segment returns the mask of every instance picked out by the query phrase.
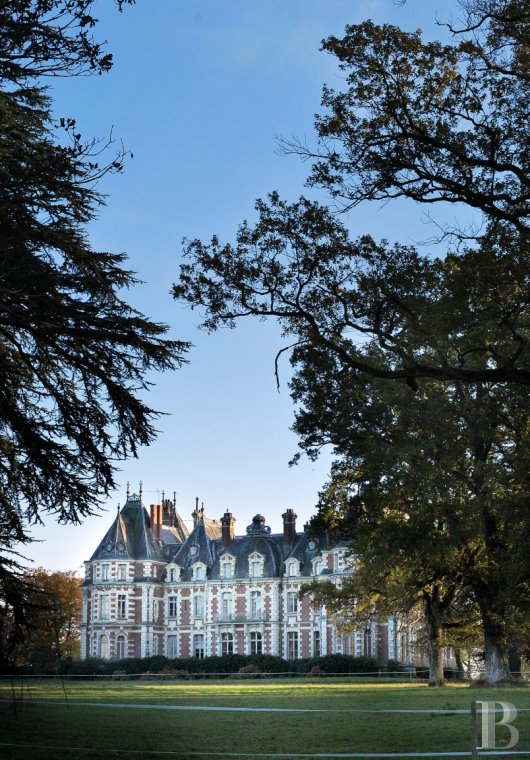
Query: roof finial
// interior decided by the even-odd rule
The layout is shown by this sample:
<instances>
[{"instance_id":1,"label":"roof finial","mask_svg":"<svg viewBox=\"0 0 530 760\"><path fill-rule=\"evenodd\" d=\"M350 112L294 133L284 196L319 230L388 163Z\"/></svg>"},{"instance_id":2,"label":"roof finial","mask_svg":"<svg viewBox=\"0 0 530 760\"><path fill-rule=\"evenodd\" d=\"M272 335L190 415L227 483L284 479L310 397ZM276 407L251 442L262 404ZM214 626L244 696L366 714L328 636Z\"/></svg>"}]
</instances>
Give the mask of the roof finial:
<instances>
[{"instance_id":1,"label":"roof finial","mask_svg":"<svg viewBox=\"0 0 530 760\"><path fill-rule=\"evenodd\" d=\"M143 483L141 480L139 483L139 493L140 499L141 501L143 490Z\"/></svg>"},{"instance_id":2,"label":"roof finial","mask_svg":"<svg viewBox=\"0 0 530 760\"><path fill-rule=\"evenodd\" d=\"M126 497L127 501L129 500L130 490L130 485L129 480L126 485Z\"/></svg>"},{"instance_id":3,"label":"roof finial","mask_svg":"<svg viewBox=\"0 0 530 760\"><path fill-rule=\"evenodd\" d=\"M165 492L166 491L162 490L162 505L164 505L165 499Z\"/></svg>"},{"instance_id":4,"label":"roof finial","mask_svg":"<svg viewBox=\"0 0 530 760\"><path fill-rule=\"evenodd\" d=\"M177 500L176 495L176 491L174 491L173 494L173 505L176 511L176 504Z\"/></svg>"}]
</instances>

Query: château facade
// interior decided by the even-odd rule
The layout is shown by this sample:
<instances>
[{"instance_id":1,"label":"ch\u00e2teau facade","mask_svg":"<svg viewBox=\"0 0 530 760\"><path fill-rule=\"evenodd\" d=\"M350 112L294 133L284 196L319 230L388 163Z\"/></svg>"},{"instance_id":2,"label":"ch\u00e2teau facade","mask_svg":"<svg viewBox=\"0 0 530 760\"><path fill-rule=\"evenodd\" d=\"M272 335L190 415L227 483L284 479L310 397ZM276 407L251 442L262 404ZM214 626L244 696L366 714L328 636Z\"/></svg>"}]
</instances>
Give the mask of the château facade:
<instances>
[{"instance_id":1,"label":"ch\u00e2teau facade","mask_svg":"<svg viewBox=\"0 0 530 760\"><path fill-rule=\"evenodd\" d=\"M367 624L355 632L342 636L325 608L313 610L307 597L299 599L301 583L320 577L339 583L348 571L345 559L346 545L328 545L325 535L314 537L306 526L297 533L295 512L288 508L283 515L283 533L273 534L262 515L256 515L243 536L235 533L235 518L228 510L219 521L208 518L196 502L191 533L177 511L174 499L144 507L141 494L127 495L126 502L85 567L81 637L81 656L114 659L162 654L170 658L235 654L270 654L292 659L336 653L374 656L384 661L390 658L410 661L411 631L396 618Z\"/></svg>"}]
</instances>

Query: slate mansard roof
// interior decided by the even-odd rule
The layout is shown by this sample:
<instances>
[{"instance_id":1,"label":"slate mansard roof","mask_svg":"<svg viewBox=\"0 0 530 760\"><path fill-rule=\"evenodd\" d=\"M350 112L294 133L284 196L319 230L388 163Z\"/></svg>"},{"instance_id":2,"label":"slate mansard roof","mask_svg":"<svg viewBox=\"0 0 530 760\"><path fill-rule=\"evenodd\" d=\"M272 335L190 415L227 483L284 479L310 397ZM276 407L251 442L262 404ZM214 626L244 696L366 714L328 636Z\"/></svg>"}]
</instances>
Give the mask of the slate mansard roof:
<instances>
[{"instance_id":1,"label":"slate mansard roof","mask_svg":"<svg viewBox=\"0 0 530 760\"><path fill-rule=\"evenodd\" d=\"M289 509L284 517L284 534L272 534L262 515L256 515L244 535L236 536L233 532L223 534L226 525L204 516L204 508L196 508L192 514L194 526L190 533L176 510L175 501L163 500L162 505L151 505L151 515L143 506L141 495L127 495L126 505L121 509L90 560L138 560L159 561L174 564L180 568L180 577L182 581L194 580L194 565L201 563L206 569L206 578L213 580L224 578L222 563L227 559L233 563L233 579L245 579L251 577L251 561L256 560L262 561L263 565L260 575L266 578L278 578L285 573L286 563L293 559L299 563L297 573L305 577L313 575L313 562L328 546L325 535L314 537L306 525L302 533L296 533L294 527L295 513ZM292 519L292 530L285 530L285 518ZM224 517L229 519L231 526L235 521L228 511Z\"/></svg>"},{"instance_id":2,"label":"slate mansard roof","mask_svg":"<svg viewBox=\"0 0 530 760\"><path fill-rule=\"evenodd\" d=\"M91 561L100 559L147 560L164 561L163 551L161 543L155 540L151 527L150 517L143 505L140 496L135 494L130 496L124 506L118 513L113 523L92 556Z\"/></svg>"}]
</instances>

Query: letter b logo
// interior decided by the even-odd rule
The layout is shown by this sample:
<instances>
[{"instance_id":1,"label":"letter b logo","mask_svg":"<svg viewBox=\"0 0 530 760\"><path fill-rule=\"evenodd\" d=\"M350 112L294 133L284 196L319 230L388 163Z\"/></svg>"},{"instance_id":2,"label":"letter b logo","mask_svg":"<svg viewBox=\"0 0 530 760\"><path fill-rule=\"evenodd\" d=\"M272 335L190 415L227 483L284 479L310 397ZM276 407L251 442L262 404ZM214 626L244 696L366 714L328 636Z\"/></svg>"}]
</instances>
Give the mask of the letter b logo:
<instances>
[{"instance_id":1,"label":"letter b logo","mask_svg":"<svg viewBox=\"0 0 530 760\"><path fill-rule=\"evenodd\" d=\"M482 726L482 745L477 749L511 749L517 745L519 738L519 731L512 724L517 716L517 710L515 706L509 702L495 701L477 701L477 705L481 705ZM505 726L509 733L509 743L496 745L496 726ZM502 716L500 720L496 721L496 705L502 706Z\"/></svg>"}]
</instances>

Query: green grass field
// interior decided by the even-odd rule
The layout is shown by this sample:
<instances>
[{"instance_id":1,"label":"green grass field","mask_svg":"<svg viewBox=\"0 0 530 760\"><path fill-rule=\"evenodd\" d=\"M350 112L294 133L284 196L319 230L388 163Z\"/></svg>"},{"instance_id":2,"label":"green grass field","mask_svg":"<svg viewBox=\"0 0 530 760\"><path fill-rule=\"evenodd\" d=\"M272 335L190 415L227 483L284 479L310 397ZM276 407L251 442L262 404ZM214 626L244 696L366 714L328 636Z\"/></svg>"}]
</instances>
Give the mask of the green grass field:
<instances>
[{"instance_id":1,"label":"green grass field","mask_svg":"<svg viewBox=\"0 0 530 760\"><path fill-rule=\"evenodd\" d=\"M436 710L469 710L472 700L512 702L520 711L514 723L520 736L516 751L530 751L530 689L472 689L462 685L433 690L417 684L371 683L348 680L284 679L276 681L169 682L153 681L65 681L63 686L60 680L16 682L13 687L9 681L0 682L0 758L4 760L68 760L76 758L155 757L206 758L211 753L281 756L285 754L331 754L429 752L470 752L470 714L440 713ZM508 728L497 727L497 746L507 741ZM214 708L259 708L253 711L235 711L214 709ZM386 710L423 710L419 713L383 712Z\"/></svg>"}]
</instances>

